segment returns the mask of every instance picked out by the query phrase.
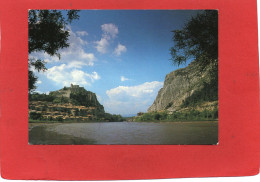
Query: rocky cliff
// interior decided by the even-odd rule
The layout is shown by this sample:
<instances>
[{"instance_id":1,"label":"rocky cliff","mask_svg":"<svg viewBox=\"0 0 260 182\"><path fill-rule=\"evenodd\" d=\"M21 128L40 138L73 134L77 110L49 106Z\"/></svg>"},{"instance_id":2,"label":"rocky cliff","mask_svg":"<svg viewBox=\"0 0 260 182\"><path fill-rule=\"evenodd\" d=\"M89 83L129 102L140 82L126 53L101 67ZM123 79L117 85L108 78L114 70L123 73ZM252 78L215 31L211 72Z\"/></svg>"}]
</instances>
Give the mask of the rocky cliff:
<instances>
[{"instance_id":1,"label":"rocky cliff","mask_svg":"<svg viewBox=\"0 0 260 182\"><path fill-rule=\"evenodd\" d=\"M218 64L215 62L210 65L202 71L201 71L197 62L193 60L186 68L182 68L172 72L167 75L165 79L163 88L160 89L156 98L153 104L149 107L148 112L169 110L170 112L188 109L202 110L206 109L210 110L218 108L218 78L212 77L211 73L212 71L213 64Z\"/></svg>"}]
</instances>

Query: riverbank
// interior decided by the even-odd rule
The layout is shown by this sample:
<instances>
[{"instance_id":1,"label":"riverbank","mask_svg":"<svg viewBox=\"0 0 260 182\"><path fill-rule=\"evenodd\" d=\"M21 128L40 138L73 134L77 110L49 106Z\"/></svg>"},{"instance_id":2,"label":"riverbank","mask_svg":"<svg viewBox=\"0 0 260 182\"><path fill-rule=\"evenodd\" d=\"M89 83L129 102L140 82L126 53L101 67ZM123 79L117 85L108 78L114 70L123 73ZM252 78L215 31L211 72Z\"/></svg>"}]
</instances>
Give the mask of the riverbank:
<instances>
[{"instance_id":1,"label":"riverbank","mask_svg":"<svg viewBox=\"0 0 260 182\"><path fill-rule=\"evenodd\" d=\"M51 120L35 120L29 119L29 123L86 123L101 122L124 122L122 121L112 121L96 120L84 120L86 121L78 120L62 120L64 121L53 120L49 121Z\"/></svg>"},{"instance_id":2,"label":"riverbank","mask_svg":"<svg viewBox=\"0 0 260 182\"><path fill-rule=\"evenodd\" d=\"M194 110L186 110L170 112L168 111L156 111L144 113L138 113L137 116L128 119L130 120L140 122L160 121L175 122L179 122L179 121L183 122L188 121L217 121L218 119L218 111L217 109L213 110L204 110L200 111L196 110L192 109Z\"/></svg>"},{"instance_id":3,"label":"riverbank","mask_svg":"<svg viewBox=\"0 0 260 182\"><path fill-rule=\"evenodd\" d=\"M132 121L130 120L127 122L139 122L137 123L141 122L145 122L150 123L150 122L157 123L174 123L174 122L178 123L185 122L183 123L192 122L218 122L218 121L217 119L207 120L206 119L204 120L200 119L196 120L170 120L164 119L166 120L136 120Z\"/></svg>"},{"instance_id":4,"label":"riverbank","mask_svg":"<svg viewBox=\"0 0 260 182\"><path fill-rule=\"evenodd\" d=\"M29 121L29 126L35 126L47 124L61 124L84 123L115 123L128 122L147 123L151 122L152 123L179 123L183 122L187 123L192 122L218 122L218 120L161 120L139 121L126 120L124 121L114 121L116 122L102 121L70 121L63 122L57 121L50 121L52 122L46 121Z\"/></svg>"}]
</instances>

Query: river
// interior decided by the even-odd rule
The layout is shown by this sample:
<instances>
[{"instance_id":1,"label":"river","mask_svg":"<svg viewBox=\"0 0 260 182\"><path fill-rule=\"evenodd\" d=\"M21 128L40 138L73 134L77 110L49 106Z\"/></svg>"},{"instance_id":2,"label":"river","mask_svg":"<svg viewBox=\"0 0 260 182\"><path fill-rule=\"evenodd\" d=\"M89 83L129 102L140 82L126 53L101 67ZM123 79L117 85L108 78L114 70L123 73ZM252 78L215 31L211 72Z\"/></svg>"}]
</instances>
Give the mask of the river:
<instances>
[{"instance_id":1,"label":"river","mask_svg":"<svg viewBox=\"0 0 260 182\"><path fill-rule=\"evenodd\" d=\"M218 144L218 121L204 121L196 122L192 122L157 122L159 123L151 122L117 122L73 123L64 123L42 124L30 124L29 133L29 144L59 144L63 145L68 144L150 144L160 144L164 145L177 144L185 145L208 144Z\"/></svg>"}]
</instances>

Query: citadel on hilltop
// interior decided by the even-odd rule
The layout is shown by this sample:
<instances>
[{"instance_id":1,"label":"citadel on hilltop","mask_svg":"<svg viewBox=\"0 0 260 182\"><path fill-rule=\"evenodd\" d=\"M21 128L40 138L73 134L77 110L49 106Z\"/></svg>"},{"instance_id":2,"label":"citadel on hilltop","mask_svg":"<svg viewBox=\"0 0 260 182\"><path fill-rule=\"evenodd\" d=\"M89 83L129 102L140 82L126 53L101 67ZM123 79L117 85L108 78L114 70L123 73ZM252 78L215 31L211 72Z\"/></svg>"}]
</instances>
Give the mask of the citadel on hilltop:
<instances>
[{"instance_id":1,"label":"citadel on hilltop","mask_svg":"<svg viewBox=\"0 0 260 182\"><path fill-rule=\"evenodd\" d=\"M122 120L122 117L118 115L112 115L108 113L105 113L103 105L101 105L97 99L96 94L92 92L86 90L78 85L72 85L69 87L65 87L57 91L52 91L49 95L43 94L34 93L29 95L29 117L31 120L52 121L83 121L81 122L88 121L115 121Z\"/></svg>"},{"instance_id":2,"label":"citadel on hilltop","mask_svg":"<svg viewBox=\"0 0 260 182\"><path fill-rule=\"evenodd\" d=\"M84 89L84 87L80 87L79 85L73 85L72 83L70 87L68 87L64 86L64 88L57 91L53 91L49 93L51 94L55 94L57 95L55 96L62 97L67 97L69 98L72 91L72 90L76 91L78 89ZM56 94L57 92L60 94Z\"/></svg>"}]
</instances>

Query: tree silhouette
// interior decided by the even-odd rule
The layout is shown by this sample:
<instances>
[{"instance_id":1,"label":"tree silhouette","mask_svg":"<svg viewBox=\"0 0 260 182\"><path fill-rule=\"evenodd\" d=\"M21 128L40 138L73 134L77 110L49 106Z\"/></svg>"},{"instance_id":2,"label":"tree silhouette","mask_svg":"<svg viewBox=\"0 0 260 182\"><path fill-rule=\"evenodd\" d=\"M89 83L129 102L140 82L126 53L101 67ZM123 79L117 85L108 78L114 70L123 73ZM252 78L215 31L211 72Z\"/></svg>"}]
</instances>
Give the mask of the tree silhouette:
<instances>
[{"instance_id":1,"label":"tree silhouette","mask_svg":"<svg viewBox=\"0 0 260 182\"><path fill-rule=\"evenodd\" d=\"M188 59L193 59L199 63L201 69L203 70L205 67L213 62L216 70L217 65L218 55L218 10L206 10L201 13L199 13L194 17L191 18L184 26L181 30L173 30L173 37L172 39L174 43L174 47L171 47L170 51L172 58L173 63L177 65L185 64Z\"/></svg>"},{"instance_id":2,"label":"tree silhouette","mask_svg":"<svg viewBox=\"0 0 260 182\"><path fill-rule=\"evenodd\" d=\"M28 44L28 53L30 54L34 52L42 51L47 54L51 56L56 56L60 58L59 49L68 47L69 45L68 41L69 33L67 26L70 23L74 20L79 18L78 10L68 10L66 15L63 14L62 11L54 10L30 10L28 18L28 29L29 33ZM37 78L32 70L33 69L39 71L45 71L46 69L44 60L32 58L28 59L29 69L29 92L33 91L36 87L35 83L37 82Z\"/></svg>"}]
</instances>

